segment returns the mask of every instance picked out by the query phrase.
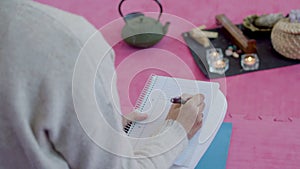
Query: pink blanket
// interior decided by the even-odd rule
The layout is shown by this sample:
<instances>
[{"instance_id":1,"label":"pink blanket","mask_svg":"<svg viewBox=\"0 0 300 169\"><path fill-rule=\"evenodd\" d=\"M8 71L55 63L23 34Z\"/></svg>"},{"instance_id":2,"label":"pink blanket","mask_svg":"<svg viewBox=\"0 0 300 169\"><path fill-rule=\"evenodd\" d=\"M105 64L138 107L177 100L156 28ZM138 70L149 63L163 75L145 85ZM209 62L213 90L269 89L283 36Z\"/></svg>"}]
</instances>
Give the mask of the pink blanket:
<instances>
[{"instance_id":1,"label":"pink blanket","mask_svg":"<svg viewBox=\"0 0 300 169\"><path fill-rule=\"evenodd\" d=\"M50 0L37 0L39 1L83 16L102 31L108 42L114 47L116 54L116 66L119 80L118 82L122 108L125 114L131 110L149 75L153 73L190 79L207 80L198 69L189 51L181 37L181 33L189 30L195 26L205 25L210 28L215 26L215 15L224 13L235 23L241 23L243 18L251 14L261 14L282 12L285 16L291 9L300 8L300 0L294 0L285 1L263 0L191 0L185 1L165 0L161 1L165 13L162 17L161 22L171 21L170 30L165 38L151 49L143 50L132 49L123 42L119 34L125 22L120 18L117 8L119 1L105 0L80 0L72 1ZM300 64L281 68L234 76L216 80L221 83L222 90L226 95L228 102L228 111L225 121L234 123L227 165L227 169L296 169L300 167L300 112L299 96L300 70ZM125 14L135 11L150 12L157 12L158 8L154 2L149 0L127 0L122 7ZM152 13L148 16L156 17L158 13Z\"/></svg>"}]
</instances>

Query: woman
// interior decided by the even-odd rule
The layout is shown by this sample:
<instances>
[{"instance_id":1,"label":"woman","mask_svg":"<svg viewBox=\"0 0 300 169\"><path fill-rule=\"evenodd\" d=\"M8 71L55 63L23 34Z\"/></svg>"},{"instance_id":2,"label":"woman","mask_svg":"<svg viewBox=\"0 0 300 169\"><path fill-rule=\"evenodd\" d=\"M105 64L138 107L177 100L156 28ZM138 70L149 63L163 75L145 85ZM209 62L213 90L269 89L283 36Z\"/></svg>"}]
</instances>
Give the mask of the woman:
<instances>
[{"instance_id":1,"label":"woman","mask_svg":"<svg viewBox=\"0 0 300 169\"><path fill-rule=\"evenodd\" d=\"M171 108L168 116L162 127L142 146L135 147L130 139L122 135L122 120L117 112L119 106L115 83L111 79L114 72L114 53L98 31L81 17L31 1L9 0L1 0L0 5L0 125L1 130L0 139L0 166L7 169L11 168L62 169L112 169L126 168L130 169L153 168L169 168L173 163L175 159L187 144L187 140L192 137L201 126L204 96L200 95L191 96L187 95L181 97L189 101L184 105L174 104ZM101 120L87 101L85 106L81 101L91 96L81 91L85 90L86 79L90 69L88 69L76 78L79 72L76 66L82 63L89 68L97 66L93 61L93 57L100 56L102 65L96 75L95 91L98 105L105 121L101 123L96 120ZM132 112L130 120L144 120L147 116ZM90 47L84 45L93 34L93 41L89 43ZM106 130L107 124L119 135ZM86 59L81 62L78 56Z\"/></svg>"}]
</instances>

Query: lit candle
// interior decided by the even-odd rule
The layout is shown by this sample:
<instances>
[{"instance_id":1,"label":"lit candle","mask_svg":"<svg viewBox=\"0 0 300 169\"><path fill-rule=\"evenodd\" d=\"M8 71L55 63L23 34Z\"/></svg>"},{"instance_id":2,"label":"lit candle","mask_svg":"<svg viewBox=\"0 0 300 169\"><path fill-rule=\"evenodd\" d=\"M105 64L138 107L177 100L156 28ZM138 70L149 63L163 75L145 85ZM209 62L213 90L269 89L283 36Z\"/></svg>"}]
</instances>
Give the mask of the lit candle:
<instances>
[{"instance_id":1,"label":"lit candle","mask_svg":"<svg viewBox=\"0 0 300 169\"><path fill-rule=\"evenodd\" d=\"M206 54L206 58L208 65L212 64L214 61L222 59L223 57L222 49L220 48L210 48L212 49L207 49Z\"/></svg>"},{"instance_id":2,"label":"lit candle","mask_svg":"<svg viewBox=\"0 0 300 169\"><path fill-rule=\"evenodd\" d=\"M220 59L213 61L211 65L209 67L209 71L213 73L223 74L228 70L229 66L229 62L228 58L224 58Z\"/></svg>"},{"instance_id":3,"label":"lit candle","mask_svg":"<svg viewBox=\"0 0 300 169\"><path fill-rule=\"evenodd\" d=\"M213 57L218 57L219 55L220 54L216 51L213 51L209 54Z\"/></svg>"},{"instance_id":4,"label":"lit candle","mask_svg":"<svg viewBox=\"0 0 300 169\"><path fill-rule=\"evenodd\" d=\"M259 59L257 55L258 54L251 53L253 54L246 54L242 55L241 60L241 65L243 69L247 71L250 70L254 70L258 69L259 65Z\"/></svg>"},{"instance_id":5,"label":"lit candle","mask_svg":"<svg viewBox=\"0 0 300 169\"><path fill-rule=\"evenodd\" d=\"M219 69L224 69L226 66L226 64L224 60L218 60L213 63L214 68Z\"/></svg>"},{"instance_id":6,"label":"lit candle","mask_svg":"<svg viewBox=\"0 0 300 169\"><path fill-rule=\"evenodd\" d=\"M246 56L245 56L244 60L244 64L251 66L255 64L256 62L256 58L254 56L250 55Z\"/></svg>"}]
</instances>

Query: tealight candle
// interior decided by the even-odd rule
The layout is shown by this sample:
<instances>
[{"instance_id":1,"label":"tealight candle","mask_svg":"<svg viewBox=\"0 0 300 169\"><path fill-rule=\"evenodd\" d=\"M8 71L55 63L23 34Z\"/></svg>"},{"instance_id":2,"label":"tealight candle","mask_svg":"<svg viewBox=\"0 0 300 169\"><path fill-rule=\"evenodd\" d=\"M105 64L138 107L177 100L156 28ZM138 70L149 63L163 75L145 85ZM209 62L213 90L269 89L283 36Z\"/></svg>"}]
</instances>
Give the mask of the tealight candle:
<instances>
[{"instance_id":1,"label":"tealight candle","mask_svg":"<svg viewBox=\"0 0 300 169\"><path fill-rule=\"evenodd\" d=\"M219 55L220 54L216 51L213 51L209 54L213 57L218 57Z\"/></svg>"},{"instance_id":2,"label":"tealight candle","mask_svg":"<svg viewBox=\"0 0 300 169\"><path fill-rule=\"evenodd\" d=\"M208 65L209 65L216 60L219 60L223 58L223 56L222 49L218 48L210 48L212 49L207 49L206 54L206 58Z\"/></svg>"},{"instance_id":3,"label":"tealight candle","mask_svg":"<svg viewBox=\"0 0 300 169\"><path fill-rule=\"evenodd\" d=\"M249 65L250 65L250 66L255 64L256 62L256 58L250 55L248 57L247 55L244 59L244 64Z\"/></svg>"},{"instance_id":4,"label":"tealight candle","mask_svg":"<svg viewBox=\"0 0 300 169\"><path fill-rule=\"evenodd\" d=\"M226 64L224 60L218 60L213 63L213 67L217 69L221 69L225 68Z\"/></svg>"},{"instance_id":5,"label":"tealight candle","mask_svg":"<svg viewBox=\"0 0 300 169\"><path fill-rule=\"evenodd\" d=\"M218 60L212 62L212 63L209 67L209 71L213 73L223 74L228 70L229 66L229 60L227 58L223 58Z\"/></svg>"},{"instance_id":6,"label":"tealight candle","mask_svg":"<svg viewBox=\"0 0 300 169\"><path fill-rule=\"evenodd\" d=\"M244 54L243 56L242 54L241 61L241 65L244 70L254 70L258 69L259 65L259 60L256 54Z\"/></svg>"}]
</instances>

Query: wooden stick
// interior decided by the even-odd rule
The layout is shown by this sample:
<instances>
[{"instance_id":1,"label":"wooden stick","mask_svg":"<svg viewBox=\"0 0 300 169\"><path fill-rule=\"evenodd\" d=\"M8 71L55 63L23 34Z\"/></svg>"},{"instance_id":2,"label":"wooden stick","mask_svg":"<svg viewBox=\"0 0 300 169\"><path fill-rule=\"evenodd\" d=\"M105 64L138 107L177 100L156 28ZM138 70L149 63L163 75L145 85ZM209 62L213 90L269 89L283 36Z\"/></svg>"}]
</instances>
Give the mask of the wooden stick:
<instances>
[{"instance_id":1,"label":"wooden stick","mask_svg":"<svg viewBox=\"0 0 300 169\"><path fill-rule=\"evenodd\" d=\"M231 22L224 14L221 14L216 16L217 24L219 24L223 26L233 43L239 47L243 52L248 53L256 53L256 40L252 39L248 40L244 35L242 31Z\"/></svg>"}]
</instances>

